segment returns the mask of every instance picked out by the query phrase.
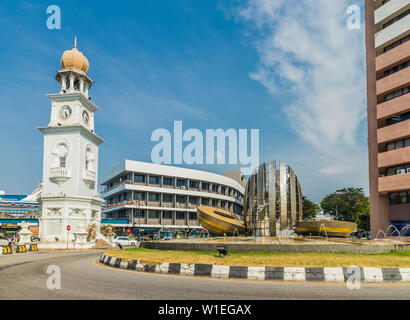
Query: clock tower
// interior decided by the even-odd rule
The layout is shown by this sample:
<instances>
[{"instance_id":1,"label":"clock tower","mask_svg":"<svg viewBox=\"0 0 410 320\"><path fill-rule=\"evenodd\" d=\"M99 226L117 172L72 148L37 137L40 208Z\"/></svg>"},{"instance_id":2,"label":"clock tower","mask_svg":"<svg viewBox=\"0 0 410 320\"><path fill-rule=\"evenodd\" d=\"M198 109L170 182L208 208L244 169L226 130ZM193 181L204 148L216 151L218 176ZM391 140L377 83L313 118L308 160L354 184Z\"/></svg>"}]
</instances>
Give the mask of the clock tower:
<instances>
[{"instance_id":1,"label":"clock tower","mask_svg":"<svg viewBox=\"0 0 410 320\"><path fill-rule=\"evenodd\" d=\"M103 202L98 193L98 149L103 140L95 134L94 121L94 114L98 109L89 96L89 90L94 83L87 74L89 63L87 59L77 48L77 42L75 38L74 49L65 51L61 59L61 69L57 71L56 79L60 87L59 93L47 95L51 101L51 118L47 126L38 128L44 134L44 145L42 191L38 199L42 209L39 224L39 235L43 241L67 240L67 233L70 240L74 238L74 233L81 224L86 229L89 225L96 224L98 233L101 219L101 206ZM71 231L67 232L67 225L71 226Z\"/></svg>"}]
</instances>

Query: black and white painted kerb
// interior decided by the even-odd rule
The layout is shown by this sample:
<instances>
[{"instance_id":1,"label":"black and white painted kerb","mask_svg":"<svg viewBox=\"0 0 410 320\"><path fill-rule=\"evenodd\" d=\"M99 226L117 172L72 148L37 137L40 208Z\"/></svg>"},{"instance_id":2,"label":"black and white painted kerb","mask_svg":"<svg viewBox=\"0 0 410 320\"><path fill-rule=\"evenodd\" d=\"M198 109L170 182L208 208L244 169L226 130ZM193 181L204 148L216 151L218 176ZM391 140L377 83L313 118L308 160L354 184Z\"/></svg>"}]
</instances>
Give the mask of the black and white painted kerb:
<instances>
[{"instance_id":1,"label":"black and white painted kerb","mask_svg":"<svg viewBox=\"0 0 410 320\"><path fill-rule=\"evenodd\" d=\"M286 281L309 282L332 282L341 283L346 282L349 278L351 273L348 273L348 269L343 267L257 267L230 266L203 264L163 263L160 265L145 265L136 260L122 261L122 259L104 255L100 256L100 263L117 268L146 272L192 276L211 277L229 279L267 280ZM394 282L410 282L410 268L378 268L364 267L360 269L361 281L369 283Z\"/></svg>"}]
</instances>

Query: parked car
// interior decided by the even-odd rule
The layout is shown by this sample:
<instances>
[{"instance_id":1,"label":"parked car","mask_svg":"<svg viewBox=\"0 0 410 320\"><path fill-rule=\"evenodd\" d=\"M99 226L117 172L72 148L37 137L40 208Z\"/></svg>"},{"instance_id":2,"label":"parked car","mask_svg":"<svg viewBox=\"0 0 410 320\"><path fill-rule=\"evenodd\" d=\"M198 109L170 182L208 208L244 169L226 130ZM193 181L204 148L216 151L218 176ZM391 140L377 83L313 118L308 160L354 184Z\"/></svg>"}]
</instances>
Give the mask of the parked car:
<instances>
[{"instance_id":1,"label":"parked car","mask_svg":"<svg viewBox=\"0 0 410 320\"><path fill-rule=\"evenodd\" d=\"M0 246L9 246L11 244L11 240L7 238L4 236L0 236Z\"/></svg>"},{"instance_id":2,"label":"parked car","mask_svg":"<svg viewBox=\"0 0 410 320\"><path fill-rule=\"evenodd\" d=\"M128 237L118 237L114 239L114 242L116 245L119 244L122 246L137 246L138 242L135 240Z\"/></svg>"}]
</instances>

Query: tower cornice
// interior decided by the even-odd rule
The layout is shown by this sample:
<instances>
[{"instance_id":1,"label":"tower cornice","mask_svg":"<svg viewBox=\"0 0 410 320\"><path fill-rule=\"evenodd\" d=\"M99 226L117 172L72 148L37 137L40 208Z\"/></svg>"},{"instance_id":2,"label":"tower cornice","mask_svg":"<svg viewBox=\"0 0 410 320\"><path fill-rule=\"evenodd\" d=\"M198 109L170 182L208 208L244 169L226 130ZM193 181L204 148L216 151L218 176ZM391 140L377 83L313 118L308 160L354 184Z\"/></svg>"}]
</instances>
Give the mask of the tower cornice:
<instances>
[{"instance_id":1,"label":"tower cornice","mask_svg":"<svg viewBox=\"0 0 410 320\"><path fill-rule=\"evenodd\" d=\"M98 145L105 141L104 140L83 126L81 125L76 125L72 126L68 126L48 127L38 127L38 128L43 134L50 133L66 133L80 131L81 135L82 134Z\"/></svg>"},{"instance_id":2,"label":"tower cornice","mask_svg":"<svg viewBox=\"0 0 410 320\"><path fill-rule=\"evenodd\" d=\"M71 69L61 69L63 70L58 70L56 74L55 79L59 82L61 81L61 77L65 75L67 76L71 74L76 74L86 79L89 84L89 89L94 83L94 81L85 73L77 70Z\"/></svg>"},{"instance_id":3,"label":"tower cornice","mask_svg":"<svg viewBox=\"0 0 410 320\"><path fill-rule=\"evenodd\" d=\"M72 93L65 93L51 94L47 94L47 96L51 99L49 100L60 102L67 102L75 100L73 99L77 99L79 100L85 105L93 112L97 111L98 107L90 100L83 94L79 92L76 92Z\"/></svg>"}]
</instances>

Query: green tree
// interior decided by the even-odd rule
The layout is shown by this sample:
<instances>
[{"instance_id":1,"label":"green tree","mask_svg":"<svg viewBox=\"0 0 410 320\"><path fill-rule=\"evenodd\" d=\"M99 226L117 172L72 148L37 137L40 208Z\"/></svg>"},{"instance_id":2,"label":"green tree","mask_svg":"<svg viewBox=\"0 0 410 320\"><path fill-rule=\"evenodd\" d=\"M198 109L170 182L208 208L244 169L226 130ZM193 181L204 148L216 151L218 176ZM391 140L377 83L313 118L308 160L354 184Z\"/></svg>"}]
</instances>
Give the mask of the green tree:
<instances>
[{"instance_id":1,"label":"green tree","mask_svg":"<svg viewBox=\"0 0 410 320\"><path fill-rule=\"evenodd\" d=\"M315 217L320 209L320 206L317 204L311 201L305 196L304 195L302 199L303 209L303 218L306 219L311 219Z\"/></svg>"},{"instance_id":2,"label":"green tree","mask_svg":"<svg viewBox=\"0 0 410 320\"><path fill-rule=\"evenodd\" d=\"M357 188L352 187L339 190L325 197L320 204L325 213L336 215L346 221L354 222L358 224L358 228L369 230L370 226L370 211L369 198L364 193L362 188Z\"/></svg>"}]
</instances>

